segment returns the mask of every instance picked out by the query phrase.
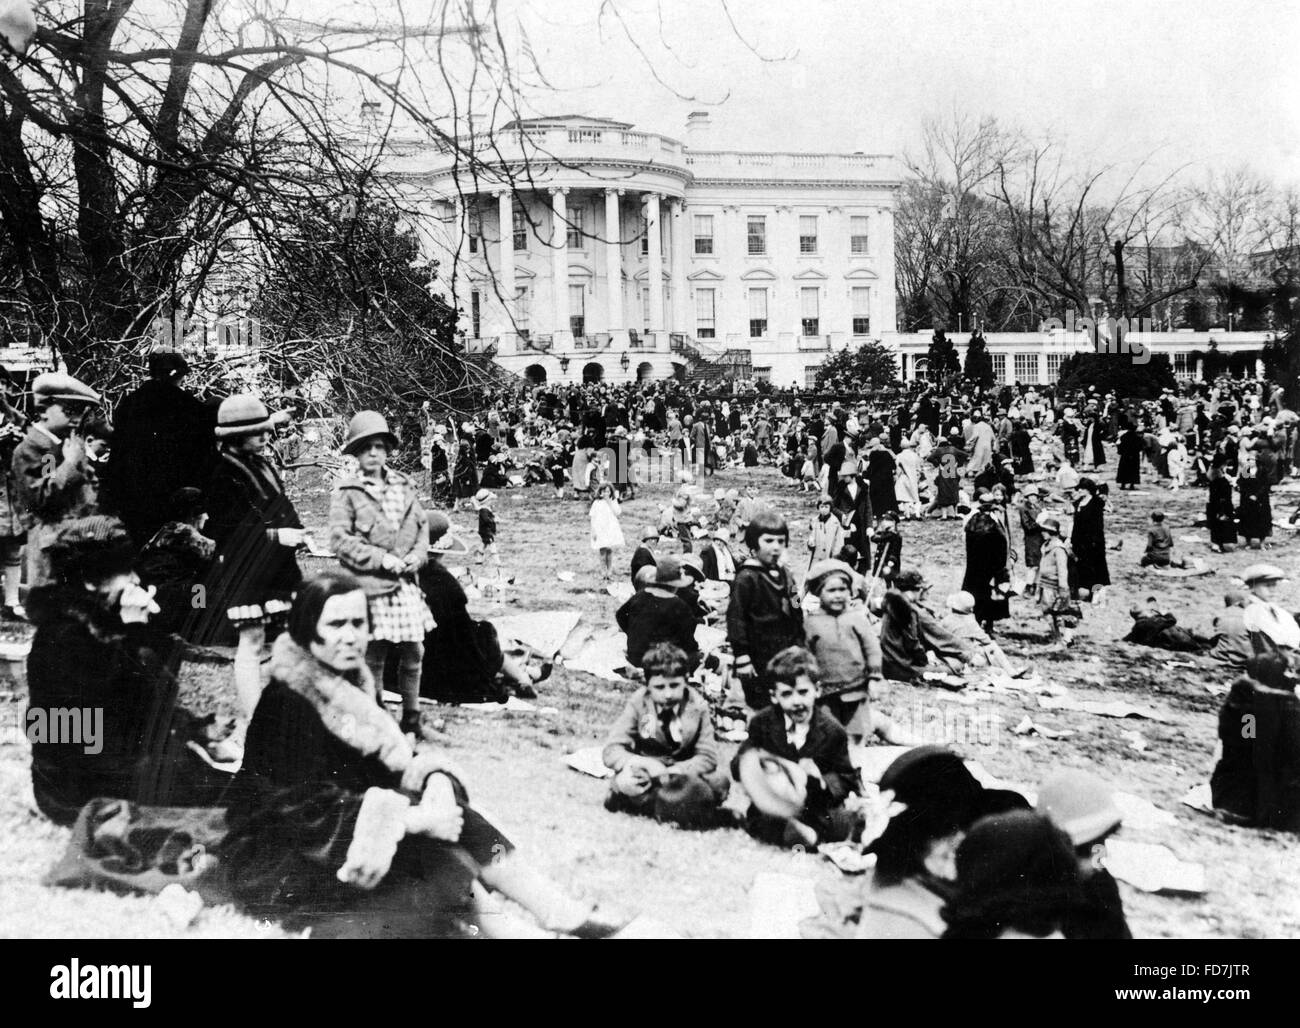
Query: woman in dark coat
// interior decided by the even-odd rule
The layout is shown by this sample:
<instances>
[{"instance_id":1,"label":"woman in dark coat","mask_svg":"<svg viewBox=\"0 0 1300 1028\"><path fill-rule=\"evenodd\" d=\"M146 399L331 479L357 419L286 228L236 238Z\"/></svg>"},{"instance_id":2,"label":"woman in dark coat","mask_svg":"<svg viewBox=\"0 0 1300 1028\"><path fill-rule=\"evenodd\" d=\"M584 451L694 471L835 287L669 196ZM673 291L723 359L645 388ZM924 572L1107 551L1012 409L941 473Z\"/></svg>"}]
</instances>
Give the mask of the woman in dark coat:
<instances>
[{"instance_id":1,"label":"woman in dark coat","mask_svg":"<svg viewBox=\"0 0 1300 1028\"><path fill-rule=\"evenodd\" d=\"M479 485L477 464L470 446L468 442L462 441L459 443L453 478L453 491L455 498L460 499L471 497L478 491Z\"/></svg>"},{"instance_id":2,"label":"woman in dark coat","mask_svg":"<svg viewBox=\"0 0 1300 1028\"><path fill-rule=\"evenodd\" d=\"M1118 462L1116 481L1120 489L1133 489L1140 484L1140 462L1143 438L1126 419L1122 424L1117 444Z\"/></svg>"},{"instance_id":3,"label":"woman in dark coat","mask_svg":"<svg viewBox=\"0 0 1300 1028\"><path fill-rule=\"evenodd\" d=\"M239 637L233 676L244 716L251 716L261 689L260 662L269 626L273 631L282 626L292 597L302 579L294 551L305 541L302 525L273 464L264 456L273 420L261 401L249 395L238 395L221 402L216 433L221 448L206 494L210 518L205 533L216 542L218 565L210 593L217 601L208 603L208 610L224 610Z\"/></svg>"},{"instance_id":4,"label":"woman in dark coat","mask_svg":"<svg viewBox=\"0 0 1300 1028\"><path fill-rule=\"evenodd\" d=\"M1079 442L1080 434L1079 427L1072 414L1068 414L1059 424L1056 431L1062 442L1066 461L1076 468L1079 466L1080 456Z\"/></svg>"},{"instance_id":5,"label":"woman in dark coat","mask_svg":"<svg viewBox=\"0 0 1300 1028\"><path fill-rule=\"evenodd\" d=\"M1072 589L1079 593L1087 592L1091 596L1096 588L1110 585L1104 530L1104 505L1095 481L1082 477L1074 491L1076 506L1070 543L1074 556Z\"/></svg>"},{"instance_id":6,"label":"woman in dark coat","mask_svg":"<svg viewBox=\"0 0 1300 1028\"><path fill-rule=\"evenodd\" d=\"M430 446L430 492L432 501L439 506L448 506L451 501L451 477L447 452L442 442L443 435L437 434Z\"/></svg>"},{"instance_id":7,"label":"woman in dark coat","mask_svg":"<svg viewBox=\"0 0 1300 1028\"><path fill-rule=\"evenodd\" d=\"M1012 459L1014 474L1022 476L1032 474L1035 469L1031 449L1031 437L1026 424L1023 420L1017 419L1010 438L1010 451Z\"/></svg>"},{"instance_id":8,"label":"woman in dark coat","mask_svg":"<svg viewBox=\"0 0 1300 1028\"><path fill-rule=\"evenodd\" d=\"M1271 487L1269 482L1260 471L1253 457L1253 453L1248 451L1243 454L1240 460L1240 471L1237 481L1237 488L1239 495L1239 533L1248 543L1251 549L1261 549L1262 541L1272 535Z\"/></svg>"},{"instance_id":9,"label":"woman in dark coat","mask_svg":"<svg viewBox=\"0 0 1300 1028\"><path fill-rule=\"evenodd\" d=\"M283 919L289 928L311 927L316 937L433 937L460 932L466 923L490 935L540 934L536 929L494 909L488 888L515 900L552 930L583 937L604 937L623 926L561 892L558 887L522 862L502 833L470 805L460 775L444 757L421 744L413 745L383 708L364 659L368 636L367 602L359 581L345 572L331 572L305 584L295 599L287 633L278 638L271 658L271 677L250 726L235 799L228 810L229 833L222 852L237 899L256 915Z\"/></svg>"},{"instance_id":10,"label":"woman in dark coat","mask_svg":"<svg viewBox=\"0 0 1300 1028\"><path fill-rule=\"evenodd\" d=\"M966 551L966 568L961 588L975 598L974 614L977 622L990 631L994 622L1009 618L1009 605L1006 594L997 588L1009 582L1010 578L1007 570L1008 541L1001 525L992 515L993 503L982 501L979 509L968 521L965 527Z\"/></svg>"},{"instance_id":11,"label":"woman in dark coat","mask_svg":"<svg viewBox=\"0 0 1300 1028\"><path fill-rule=\"evenodd\" d=\"M170 648L167 638L147 623L157 606L132 573L134 550L125 526L115 518L98 515L65 522L48 550L57 583L33 589L27 608L36 629L27 663L29 709L26 725L32 739L32 776L35 799L40 810L55 823L70 825L87 802L101 796L169 806L210 806L222 803L233 776L216 770L187 746L190 741L209 746L210 723L197 719L178 704L178 683L164 659ZM47 718L54 710L95 711L90 724L82 715L77 739L55 738Z\"/></svg>"},{"instance_id":12,"label":"woman in dark coat","mask_svg":"<svg viewBox=\"0 0 1300 1028\"><path fill-rule=\"evenodd\" d=\"M1212 549L1216 552L1230 552L1237 544L1232 482L1227 478L1221 465L1216 462L1209 466L1209 486L1206 513L1206 517L1210 532Z\"/></svg>"}]
</instances>

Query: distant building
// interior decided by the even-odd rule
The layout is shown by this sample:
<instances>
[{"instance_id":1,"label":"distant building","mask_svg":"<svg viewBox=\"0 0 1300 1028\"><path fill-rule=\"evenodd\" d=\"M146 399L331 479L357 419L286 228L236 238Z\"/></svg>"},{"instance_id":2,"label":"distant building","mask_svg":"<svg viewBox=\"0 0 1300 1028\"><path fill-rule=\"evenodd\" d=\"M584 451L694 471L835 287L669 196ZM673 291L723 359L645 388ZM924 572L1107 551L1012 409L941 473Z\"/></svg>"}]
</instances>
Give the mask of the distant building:
<instances>
[{"instance_id":1,"label":"distant building","mask_svg":"<svg viewBox=\"0 0 1300 1028\"><path fill-rule=\"evenodd\" d=\"M515 122L498 132L474 174L448 152L408 143L395 146L385 169L426 212L428 255L440 261L439 278L461 312L468 350L492 355L507 369L535 380L559 381L733 375L803 386L826 356L869 339L888 342L896 329L893 220L900 173L892 157L865 154L726 151L707 147L708 115L691 114L685 143L606 119L571 116Z\"/></svg>"}]
</instances>

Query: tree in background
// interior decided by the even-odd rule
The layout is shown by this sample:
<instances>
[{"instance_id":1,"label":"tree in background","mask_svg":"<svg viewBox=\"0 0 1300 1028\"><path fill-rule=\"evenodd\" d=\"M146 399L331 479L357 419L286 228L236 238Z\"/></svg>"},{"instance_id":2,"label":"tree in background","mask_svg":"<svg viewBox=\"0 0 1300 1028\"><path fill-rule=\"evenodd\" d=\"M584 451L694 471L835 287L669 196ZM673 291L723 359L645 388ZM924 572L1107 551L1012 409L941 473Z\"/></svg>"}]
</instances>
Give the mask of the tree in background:
<instances>
[{"instance_id":1,"label":"tree in background","mask_svg":"<svg viewBox=\"0 0 1300 1028\"><path fill-rule=\"evenodd\" d=\"M1062 361L1058 382L1060 389L1071 391L1083 391L1094 385L1099 393L1115 392L1121 399L1151 399L1159 396L1164 388L1174 389L1177 385L1168 356L1163 354L1149 354L1149 361L1141 365L1135 364L1128 354L1085 353L1070 354Z\"/></svg>"},{"instance_id":2,"label":"tree in background","mask_svg":"<svg viewBox=\"0 0 1300 1028\"><path fill-rule=\"evenodd\" d=\"M957 354L955 344L947 338L943 328L936 328L927 352L927 367L929 380L944 389L961 373L961 364Z\"/></svg>"},{"instance_id":3,"label":"tree in background","mask_svg":"<svg viewBox=\"0 0 1300 1028\"><path fill-rule=\"evenodd\" d=\"M816 380L816 389L864 388L881 389L892 385L899 379L899 371L894 351L876 342L867 342L857 348L843 351L824 361L818 369Z\"/></svg>"},{"instance_id":4,"label":"tree in background","mask_svg":"<svg viewBox=\"0 0 1300 1028\"><path fill-rule=\"evenodd\" d=\"M968 381L982 389L989 389L995 382L994 366L982 331L976 330L969 340L966 350L963 377Z\"/></svg>"}]
</instances>

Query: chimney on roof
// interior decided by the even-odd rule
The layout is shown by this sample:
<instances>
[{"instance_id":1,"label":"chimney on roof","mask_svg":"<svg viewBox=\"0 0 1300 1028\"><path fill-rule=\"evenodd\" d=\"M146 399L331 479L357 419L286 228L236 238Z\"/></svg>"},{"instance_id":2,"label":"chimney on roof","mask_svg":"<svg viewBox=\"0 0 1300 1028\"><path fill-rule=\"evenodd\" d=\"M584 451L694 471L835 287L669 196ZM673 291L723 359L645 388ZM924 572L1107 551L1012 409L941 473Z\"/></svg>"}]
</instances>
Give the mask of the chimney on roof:
<instances>
[{"instance_id":1,"label":"chimney on roof","mask_svg":"<svg viewBox=\"0 0 1300 1028\"><path fill-rule=\"evenodd\" d=\"M708 111L695 111L688 114L686 126L686 142L689 147L697 150L706 148L710 144L711 130L711 117Z\"/></svg>"}]
</instances>

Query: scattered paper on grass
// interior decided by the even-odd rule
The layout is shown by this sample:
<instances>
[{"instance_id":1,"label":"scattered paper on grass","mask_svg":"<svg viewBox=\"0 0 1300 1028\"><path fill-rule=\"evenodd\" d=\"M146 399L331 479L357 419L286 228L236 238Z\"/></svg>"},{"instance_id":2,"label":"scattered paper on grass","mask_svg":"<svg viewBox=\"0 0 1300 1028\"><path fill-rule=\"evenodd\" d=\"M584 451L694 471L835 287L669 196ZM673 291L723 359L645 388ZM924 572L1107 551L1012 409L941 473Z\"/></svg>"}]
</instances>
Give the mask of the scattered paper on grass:
<instances>
[{"instance_id":1,"label":"scattered paper on grass","mask_svg":"<svg viewBox=\"0 0 1300 1028\"><path fill-rule=\"evenodd\" d=\"M1205 870L1203 865L1182 861L1170 850L1164 846L1111 838L1107 843L1106 868L1117 878L1142 891L1156 893L1161 892L1200 895L1206 891Z\"/></svg>"},{"instance_id":2,"label":"scattered paper on grass","mask_svg":"<svg viewBox=\"0 0 1300 1028\"><path fill-rule=\"evenodd\" d=\"M1077 733L1073 730L1063 729L1052 729L1037 724L1027 715L1010 731L1018 735L1037 735L1046 739L1056 739L1067 738Z\"/></svg>"},{"instance_id":3,"label":"scattered paper on grass","mask_svg":"<svg viewBox=\"0 0 1300 1028\"><path fill-rule=\"evenodd\" d=\"M468 703L459 705L461 710L493 714L506 712L519 713L535 713L541 715L553 715L559 713L558 708L551 706L541 707L512 695L505 703Z\"/></svg>"},{"instance_id":4,"label":"scattered paper on grass","mask_svg":"<svg viewBox=\"0 0 1300 1028\"><path fill-rule=\"evenodd\" d=\"M1117 718L1139 717L1161 722L1168 722L1171 718L1150 707L1131 704L1119 700L1106 702L1096 701L1081 701L1069 696L1055 696L1039 693L1038 700L1040 708L1048 710L1067 710Z\"/></svg>"},{"instance_id":5,"label":"scattered paper on grass","mask_svg":"<svg viewBox=\"0 0 1300 1028\"><path fill-rule=\"evenodd\" d=\"M1179 536L1178 539L1179 542L1191 544L1208 542L1208 540L1195 535Z\"/></svg>"},{"instance_id":6,"label":"scattered paper on grass","mask_svg":"<svg viewBox=\"0 0 1300 1028\"><path fill-rule=\"evenodd\" d=\"M1148 568L1150 572L1160 577L1171 578L1188 578L1215 574L1215 570L1207 566L1201 558L1194 558L1191 567L1183 568Z\"/></svg>"},{"instance_id":7,"label":"scattered paper on grass","mask_svg":"<svg viewBox=\"0 0 1300 1028\"><path fill-rule=\"evenodd\" d=\"M1148 800L1130 793L1116 791L1113 797L1123 816L1123 822L1126 827L1141 830L1171 827L1176 823L1176 815L1157 807Z\"/></svg>"},{"instance_id":8,"label":"scattered paper on grass","mask_svg":"<svg viewBox=\"0 0 1300 1028\"><path fill-rule=\"evenodd\" d=\"M615 632L602 635L594 636L582 646L578 652L565 660L565 668L592 674L607 681L618 682L623 681L625 676L619 672L628 667L626 652L626 636L621 632Z\"/></svg>"},{"instance_id":9,"label":"scattered paper on grass","mask_svg":"<svg viewBox=\"0 0 1300 1028\"><path fill-rule=\"evenodd\" d=\"M584 774L600 779L612 777L614 773L602 760L602 746L592 746L580 749L566 756L565 763L571 768Z\"/></svg>"},{"instance_id":10,"label":"scattered paper on grass","mask_svg":"<svg viewBox=\"0 0 1300 1028\"><path fill-rule=\"evenodd\" d=\"M531 648L546 659L552 659L577 626L581 616L579 611L554 610L550 611L537 611L494 618L493 623L501 639L519 642Z\"/></svg>"},{"instance_id":11,"label":"scattered paper on grass","mask_svg":"<svg viewBox=\"0 0 1300 1028\"><path fill-rule=\"evenodd\" d=\"M630 599L634 592L634 588L631 583L625 582L619 582L608 585L605 591L612 597L622 602Z\"/></svg>"},{"instance_id":12,"label":"scattered paper on grass","mask_svg":"<svg viewBox=\"0 0 1300 1028\"><path fill-rule=\"evenodd\" d=\"M575 573L568 571L557 572L557 579L567 583L575 581Z\"/></svg>"},{"instance_id":13,"label":"scattered paper on grass","mask_svg":"<svg viewBox=\"0 0 1300 1028\"><path fill-rule=\"evenodd\" d=\"M762 872L756 875L750 893L751 920L749 937L757 939L800 939L799 924L802 920L819 915L820 908L815 896L813 880L781 873Z\"/></svg>"},{"instance_id":14,"label":"scattered paper on grass","mask_svg":"<svg viewBox=\"0 0 1300 1028\"><path fill-rule=\"evenodd\" d=\"M1145 737L1138 731L1122 731L1120 737L1124 738L1130 748L1138 752L1144 752L1148 747Z\"/></svg>"},{"instance_id":15,"label":"scattered paper on grass","mask_svg":"<svg viewBox=\"0 0 1300 1028\"><path fill-rule=\"evenodd\" d=\"M1181 801L1185 805L1207 814L1214 814L1211 786L1208 782L1202 782L1192 787L1184 796Z\"/></svg>"}]
</instances>

